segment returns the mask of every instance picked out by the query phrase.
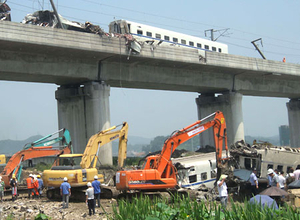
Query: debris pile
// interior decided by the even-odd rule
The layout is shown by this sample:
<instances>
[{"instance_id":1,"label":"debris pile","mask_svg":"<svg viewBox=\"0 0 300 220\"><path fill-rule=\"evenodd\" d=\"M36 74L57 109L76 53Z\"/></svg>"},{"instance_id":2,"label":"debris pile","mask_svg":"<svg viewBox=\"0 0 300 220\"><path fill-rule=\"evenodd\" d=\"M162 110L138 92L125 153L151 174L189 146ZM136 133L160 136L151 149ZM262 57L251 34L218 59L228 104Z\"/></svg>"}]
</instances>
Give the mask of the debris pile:
<instances>
[{"instance_id":1,"label":"debris pile","mask_svg":"<svg viewBox=\"0 0 300 220\"><path fill-rule=\"evenodd\" d=\"M11 11L10 7L6 4L6 1L3 3L2 4L0 0L0 20L12 21L11 20L11 16L10 11Z\"/></svg>"},{"instance_id":2,"label":"debris pile","mask_svg":"<svg viewBox=\"0 0 300 220\"><path fill-rule=\"evenodd\" d=\"M251 146L243 141L243 140L236 142L230 146L230 155L234 157L236 155L254 156L258 155L257 154L257 150L258 146L256 145Z\"/></svg>"},{"instance_id":3,"label":"debris pile","mask_svg":"<svg viewBox=\"0 0 300 220\"><path fill-rule=\"evenodd\" d=\"M21 23L26 24L30 24L40 26L56 28L59 28L59 22L54 12L49 10L46 10L42 11L37 11L31 14L27 14ZM105 34L105 32L97 25L93 25L93 24L89 22L85 22L85 24L80 23L75 21L71 21L62 17L61 15L58 15L61 22L62 22L63 28L64 29L77 31L84 32L93 33L97 34L101 36Z\"/></svg>"},{"instance_id":4,"label":"debris pile","mask_svg":"<svg viewBox=\"0 0 300 220\"><path fill-rule=\"evenodd\" d=\"M50 201L45 198L39 199L33 200L35 199L20 198L13 202L11 200L7 200L1 203L0 208L0 213L1 219L33 219L41 213L53 219L85 219L88 215L88 207L82 202L74 202L70 201L69 208L65 209L62 208L62 203L59 201ZM101 204L103 208L96 208L96 213L93 217L93 219L106 219L106 212L110 214L112 213L112 208L113 204L116 205L116 200L112 199L113 200L101 200ZM103 209L106 211L104 213Z\"/></svg>"}]
</instances>

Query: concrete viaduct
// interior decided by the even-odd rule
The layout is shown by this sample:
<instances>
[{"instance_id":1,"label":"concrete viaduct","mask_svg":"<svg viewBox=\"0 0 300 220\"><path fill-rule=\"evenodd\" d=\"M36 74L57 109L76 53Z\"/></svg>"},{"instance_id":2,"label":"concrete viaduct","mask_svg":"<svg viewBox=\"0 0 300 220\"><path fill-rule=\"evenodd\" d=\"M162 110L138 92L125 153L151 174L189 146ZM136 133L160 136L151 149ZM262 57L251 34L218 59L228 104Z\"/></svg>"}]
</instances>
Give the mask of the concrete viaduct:
<instances>
[{"instance_id":1,"label":"concrete viaduct","mask_svg":"<svg viewBox=\"0 0 300 220\"><path fill-rule=\"evenodd\" d=\"M238 140L244 139L244 130L242 114L242 95L277 97L286 97L291 98L287 105L291 135L291 146L300 148L300 133L299 129L300 119L300 65L213 52L206 52L204 57L200 57L197 50L169 46L155 45L144 45L139 54L129 54L128 46L125 38L121 38L64 30L0 21L0 80L51 83L59 85L55 95L58 105L58 119L60 128L68 128L71 133L75 152L83 152L89 137L97 132L110 126L110 112L109 103L110 87L138 88L147 89L198 92L199 96L196 100L199 120L217 110L221 110L225 115L227 123L228 142L230 144ZM203 132L201 140L201 145L212 144L212 132ZM111 150L100 151L102 163L111 163ZM124 122L127 114L120 109L120 114L124 114Z\"/></svg>"}]
</instances>

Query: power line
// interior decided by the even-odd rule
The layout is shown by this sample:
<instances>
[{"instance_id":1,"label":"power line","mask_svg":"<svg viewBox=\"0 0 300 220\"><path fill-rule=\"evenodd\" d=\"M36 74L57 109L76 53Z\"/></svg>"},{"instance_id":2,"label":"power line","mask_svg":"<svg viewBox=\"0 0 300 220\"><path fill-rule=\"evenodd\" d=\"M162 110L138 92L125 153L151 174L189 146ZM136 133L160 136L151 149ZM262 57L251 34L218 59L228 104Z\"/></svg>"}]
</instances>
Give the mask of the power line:
<instances>
[{"instance_id":1,"label":"power line","mask_svg":"<svg viewBox=\"0 0 300 220\"><path fill-rule=\"evenodd\" d=\"M145 12L142 12L126 8L114 6L97 2L90 0L84 0L84 1L103 6L120 9L141 14L144 14L155 17L158 17L171 20L174 21L180 21L182 22L195 24L207 26L211 27L226 28L226 27L219 26L203 23L181 19L164 16L158 14L154 14ZM277 41L291 43L291 44L295 44L295 42L279 39L278 39L264 35L260 35L263 37L269 38ZM253 35L257 36L259 34L255 33L247 32L245 31L233 28L229 28L232 30L238 31L239 32ZM300 43L296 43L296 44L300 44Z\"/></svg>"},{"instance_id":2,"label":"power line","mask_svg":"<svg viewBox=\"0 0 300 220\"><path fill-rule=\"evenodd\" d=\"M208 25L203 23L174 18L159 15L148 13L138 11L110 5L104 4L90 0L86 0L84 1L88 2L101 6L109 7L117 9L124 10L141 14L144 14L152 16L159 17L172 20L197 24L204 25ZM115 15L92 10L88 10L80 8L63 5L58 5L61 7L73 10L82 11L99 15L100 14L105 16L116 17ZM193 32L196 32L195 29L190 29L176 26L163 24L166 26L178 29L185 30ZM275 46L280 48L291 49L295 50L297 48L293 48L282 46L282 44L276 44L264 43L267 45ZM291 43L294 45L299 43L292 42L291 41L281 40L262 35L260 35L277 41ZM251 48L247 47L230 42L222 41L225 43L242 48L249 49ZM250 43L250 40L241 38L234 37L230 36L229 38L236 40L244 41ZM243 31L236 29L231 29L239 32L244 33L249 35L249 34L257 36L257 34L255 34L248 32ZM27 8L33 9L33 7L29 7L24 5L12 2L13 4ZM87 21L84 19L76 18L69 16L64 16L74 19L78 20ZM150 22L153 24L158 25L163 25L160 23ZM269 52L269 53L278 54L282 54L284 53L273 52ZM131 20L131 18L129 17L122 17L129 20ZM96 24L99 22L90 21ZM34 0L26 0L29 1L34 2ZM106 25L108 24L101 23L101 24ZM285 55L289 55L285 53L284 54ZM134 19L132 20L136 20L138 19ZM296 55L294 56L298 56L300 55Z\"/></svg>"},{"instance_id":3,"label":"power line","mask_svg":"<svg viewBox=\"0 0 300 220\"><path fill-rule=\"evenodd\" d=\"M223 28L225 27L198 22L175 18L171 17L163 16L159 14L154 14L135 10L116 6L101 3L90 0L82 0L86 2L87 2L101 6L113 8L123 10L127 12L132 12L140 14L147 15L155 17L158 17L174 21L178 21L187 23L191 24L206 25L204 26ZM63 5L59 5L59 6L70 9L75 10L89 12L89 13L102 14L106 16L118 17L117 15L104 13L102 12L90 10L86 10L81 8L72 7ZM167 25L159 23L149 22L152 24L156 24L183 30L186 30L199 33L193 29L189 29L176 26ZM264 35L259 35L259 36L272 39L277 41L290 43L294 45L295 44L300 44L300 43L285 40L279 39L278 39ZM246 31L233 28L229 28L238 32L249 34L256 36L259 34L255 33L247 32ZM122 17L130 20L132 19L129 17ZM26 0L29 1L33 2L36 0ZM143 20L135 19L134 20L141 21ZM244 40L247 41L249 40ZM275 45L278 46L280 45Z\"/></svg>"}]
</instances>

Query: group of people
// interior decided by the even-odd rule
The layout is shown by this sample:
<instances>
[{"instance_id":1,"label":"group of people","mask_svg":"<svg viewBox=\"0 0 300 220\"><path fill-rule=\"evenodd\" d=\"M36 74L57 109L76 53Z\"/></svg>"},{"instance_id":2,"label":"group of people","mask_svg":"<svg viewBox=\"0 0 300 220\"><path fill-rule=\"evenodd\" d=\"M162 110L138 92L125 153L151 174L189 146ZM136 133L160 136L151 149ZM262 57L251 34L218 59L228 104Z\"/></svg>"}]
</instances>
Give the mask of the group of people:
<instances>
[{"instance_id":1,"label":"group of people","mask_svg":"<svg viewBox=\"0 0 300 220\"><path fill-rule=\"evenodd\" d=\"M268 181L268 187L274 186L284 190L286 189L286 185L294 181L295 180L295 176L293 168L290 168L290 169L287 175L285 177L284 175L284 171L280 171L276 169L275 170L271 169L268 169L267 173ZM250 176L250 178L249 180L251 184L251 191L253 195L256 195L258 191L258 181L257 176L256 169L254 168ZM300 169L299 172L300 174Z\"/></svg>"},{"instance_id":2,"label":"group of people","mask_svg":"<svg viewBox=\"0 0 300 220\"><path fill-rule=\"evenodd\" d=\"M95 207L100 207L100 202L101 184L99 180L97 175L94 176L94 181L90 182L87 183L87 187L88 187L85 194L86 196L86 203L88 207L90 216L95 214ZM71 186L68 182L68 178L66 177L64 177L64 182L61 184L60 189L60 193L62 197L63 207L64 208L68 208L69 200L70 195L71 197Z\"/></svg>"},{"instance_id":3,"label":"group of people","mask_svg":"<svg viewBox=\"0 0 300 220\"><path fill-rule=\"evenodd\" d=\"M42 194L43 185L43 181L40 175L35 176L35 175L30 174L28 178L26 180L28 191L28 197L29 199L31 195L33 199L35 197L40 197ZM17 198L18 194L17 190L18 186L18 181L15 174L12 174L12 177L9 182L11 188L12 194L12 201L15 201ZM2 203L4 195L5 187L5 182L2 180L2 176L0 176L0 199Z\"/></svg>"},{"instance_id":4,"label":"group of people","mask_svg":"<svg viewBox=\"0 0 300 220\"><path fill-rule=\"evenodd\" d=\"M41 177L41 175L36 175L30 174L28 178L27 177L26 181L28 192L28 197L30 200L31 196L33 198L40 198L42 195L42 191L44 186L43 181Z\"/></svg>"},{"instance_id":5,"label":"group of people","mask_svg":"<svg viewBox=\"0 0 300 220\"><path fill-rule=\"evenodd\" d=\"M283 171L278 171L277 169L273 170L274 169L268 169L267 173L268 177L268 185L269 187L274 186L284 190L286 189L286 185L300 178L300 167L294 171L293 168L290 168L288 173L285 177ZM222 206L226 208L228 199L228 194L227 190L226 179L228 176L223 174L222 176L221 174L219 181L217 182L217 186L219 194L220 199ZM254 196L258 194L259 185L257 176L257 172L256 168L253 168L249 178L249 181L251 185L251 194Z\"/></svg>"},{"instance_id":6,"label":"group of people","mask_svg":"<svg viewBox=\"0 0 300 220\"><path fill-rule=\"evenodd\" d=\"M15 201L17 198L17 186L18 182L16 178L15 174L12 174L12 177L9 182L10 185L12 190L12 201ZM3 201L4 194L5 188L5 183L2 179L2 176L0 176L0 199L2 203Z\"/></svg>"}]
</instances>

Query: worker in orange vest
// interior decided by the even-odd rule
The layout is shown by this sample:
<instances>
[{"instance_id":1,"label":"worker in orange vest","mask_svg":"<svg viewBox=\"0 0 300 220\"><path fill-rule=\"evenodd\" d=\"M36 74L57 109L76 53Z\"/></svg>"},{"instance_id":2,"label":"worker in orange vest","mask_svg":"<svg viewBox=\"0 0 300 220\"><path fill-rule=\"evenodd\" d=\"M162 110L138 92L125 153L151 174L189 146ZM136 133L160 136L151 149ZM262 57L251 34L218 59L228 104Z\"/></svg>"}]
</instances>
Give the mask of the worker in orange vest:
<instances>
[{"instance_id":1,"label":"worker in orange vest","mask_svg":"<svg viewBox=\"0 0 300 220\"><path fill-rule=\"evenodd\" d=\"M283 60L284 64L286 62L286 58L284 56Z\"/></svg>"},{"instance_id":2,"label":"worker in orange vest","mask_svg":"<svg viewBox=\"0 0 300 220\"><path fill-rule=\"evenodd\" d=\"M32 176L34 177L33 180L33 189L34 187L33 194L32 195L36 198L40 197L39 196L39 194L38 190L39 184L36 176Z\"/></svg>"},{"instance_id":3,"label":"worker in orange vest","mask_svg":"<svg viewBox=\"0 0 300 220\"><path fill-rule=\"evenodd\" d=\"M33 176L31 173L28 178L26 180L28 191L28 197L30 200L30 196L34 191L33 180Z\"/></svg>"}]
</instances>

